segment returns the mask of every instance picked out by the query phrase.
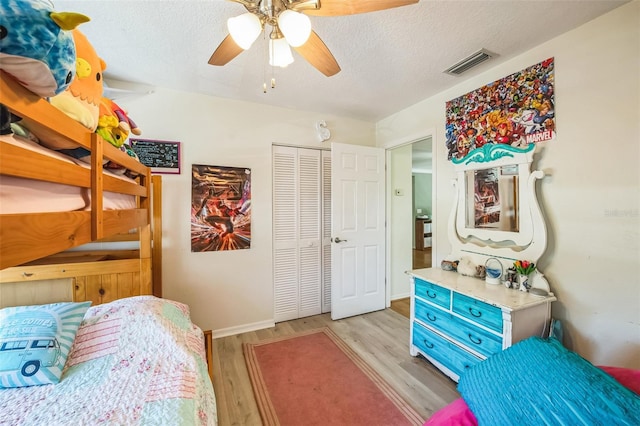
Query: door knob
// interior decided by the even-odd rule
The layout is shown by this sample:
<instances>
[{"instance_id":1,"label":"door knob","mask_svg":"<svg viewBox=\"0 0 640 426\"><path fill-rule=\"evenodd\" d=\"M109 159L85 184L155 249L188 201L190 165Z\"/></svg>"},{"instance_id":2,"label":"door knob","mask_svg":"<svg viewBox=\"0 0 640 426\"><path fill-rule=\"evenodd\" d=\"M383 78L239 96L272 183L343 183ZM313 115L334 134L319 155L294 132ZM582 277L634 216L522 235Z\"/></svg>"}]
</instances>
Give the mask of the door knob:
<instances>
[{"instance_id":1,"label":"door knob","mask_svg":"<svg viewBox=\"0 0 640 426\"><path fill-rule=\"evenodd\" d=\"M336 243L347 242L347 240L343 240L338 237L336 237L332 240Z\"/></svg>"}]
</instances>

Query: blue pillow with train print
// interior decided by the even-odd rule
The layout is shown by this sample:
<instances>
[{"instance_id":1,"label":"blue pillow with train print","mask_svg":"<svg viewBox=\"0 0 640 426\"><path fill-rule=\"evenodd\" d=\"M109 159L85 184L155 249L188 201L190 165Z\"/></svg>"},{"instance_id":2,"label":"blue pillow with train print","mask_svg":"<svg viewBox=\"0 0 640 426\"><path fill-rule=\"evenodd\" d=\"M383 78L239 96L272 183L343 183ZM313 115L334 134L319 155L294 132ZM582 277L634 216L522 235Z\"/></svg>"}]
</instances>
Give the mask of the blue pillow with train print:
<instances>
[{"instance_id":1,"label":"blue pillow with train print","mask_svg":"<svg viewBox=\"0 0 640 426\"><path fill-rule=\"evenodd\" d=\"M44 305L12 307L0 310L0 388L12 388L59 383L65 364L74 342L77 331L91 302L66 302Z\"/></svg>"}]
</instances>

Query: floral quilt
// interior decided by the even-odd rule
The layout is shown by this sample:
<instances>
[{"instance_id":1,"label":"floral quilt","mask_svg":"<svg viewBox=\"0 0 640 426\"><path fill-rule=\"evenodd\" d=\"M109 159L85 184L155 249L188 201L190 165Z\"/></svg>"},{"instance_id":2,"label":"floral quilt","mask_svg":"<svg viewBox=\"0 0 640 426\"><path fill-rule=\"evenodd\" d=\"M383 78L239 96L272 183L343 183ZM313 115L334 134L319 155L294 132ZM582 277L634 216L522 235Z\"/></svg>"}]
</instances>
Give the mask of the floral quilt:
<instances>
[{"instance_id":1,"label":"floral quilt","mask_svg":"<svg viewBox=\"0 0 640 426\"><path fill-rule=\"evenodd\" d=\"M101 424L126 425L217 425L217 417L214 392L208 373L201 329L191 322L188 305L151 296L137 296L89 308L79 329L59 383L12 389L0 389L0 425L97 425Z\"/></svg>"}]
</instances>

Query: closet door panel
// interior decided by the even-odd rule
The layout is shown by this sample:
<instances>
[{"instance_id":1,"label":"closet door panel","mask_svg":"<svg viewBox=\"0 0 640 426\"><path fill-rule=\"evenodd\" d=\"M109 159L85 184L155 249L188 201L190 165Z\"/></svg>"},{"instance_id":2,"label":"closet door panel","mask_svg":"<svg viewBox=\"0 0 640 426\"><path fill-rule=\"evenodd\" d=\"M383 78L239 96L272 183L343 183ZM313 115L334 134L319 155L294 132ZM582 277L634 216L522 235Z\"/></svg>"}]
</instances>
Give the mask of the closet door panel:
<instances>
[{"instance_id":1,"label":"closet door panel","mask_svg":"<svg viewBox=\"0 0 640 426\"><path fill-rule=\"evenodd\" d=\"M320 150L298 149L299 201L299 239L298 243L299 253L300 275L299 280L300 302L299 317L321 314L321 225L320 214L321 208L320 175Z\"/></svg>"},{"instance_id":2,"label":"closet door panel","mask_svg":"<svg viewBox=\"0 0 640 426\"><path fill-rule=\"evenodd\" d=\"M280 147L274 147L273 160L273 206L274 214L273 218L274 270L274 318L276 322L298 318L299 297L298 282L298 220L297 198L298 186L297 171L298 167L297 152L296 148Z\"/></svg>"},{"instance_id":3,"label":"closet door panel","mask_svg":"<svg viewBox=\"0 0 640 426\"><path fill-rule=\"evenodd\" d=\"M299 304L297 248L284 249L276 250L274 254L274 284L275 290L274 301L275 299L274 319L276 322L285 321L298 318Z\"/></svg>"},{"instance_id":4,"label":"closet door panel","mask_svg":"<svg viewBox=\"0 0 640 426\"><path fill-rule=\"evenodd\" d=\"M297 153L295 148L282 147L274 147L273 170L273 179L274 237L277 250L280 243L294 243L297 241L298 227L297 219L298 215L297 205L298 181L297 170L298 166Z\"/></svg>"},{"instance_id":5,"label":"closet door panel","mask_svg":"<svg viewBox=\"0 0 640 426\"><path fill-rule=\"evenodd\" d=\"M317 315L321 313L321 265L320 246L300 247L300 265L299 288L300 293L299 300L299 317Z\"/></svg>"},{"instance_id":6,"label":"closet door panel","mask_svg":"<svg viewBox=\"0 0 640 426\"><path fill-rule=\"evenodd\" d=\"M320 211L321 207L320 178L320 152L311 150L301 150L300 148L298 161L299 167L299 227L300 243L304 245L306 243L311 242L320 244L321 230Z\"/></svg>"},{"instance_id":7,"label":"closet door panel","mask_svg":"<svg viewBox=\"0 0 640 426\"><path fill-rule=\"evenodd\" d=\"M322 313L326 313L331 311L331 151L322 151L321 162L322 206L321 219L322 217Z\"/></svg>"}]
</instances>

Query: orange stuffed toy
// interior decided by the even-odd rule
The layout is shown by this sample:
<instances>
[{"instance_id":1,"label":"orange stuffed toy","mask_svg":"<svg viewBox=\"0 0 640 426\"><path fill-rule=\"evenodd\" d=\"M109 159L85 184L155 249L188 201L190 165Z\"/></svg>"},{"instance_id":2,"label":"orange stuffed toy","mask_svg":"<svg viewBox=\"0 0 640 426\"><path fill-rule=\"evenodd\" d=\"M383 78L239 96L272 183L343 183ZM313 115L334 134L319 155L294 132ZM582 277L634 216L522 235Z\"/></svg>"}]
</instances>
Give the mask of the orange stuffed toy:
<instances>
[{"instance_id":1,"label":"orange stuffed toy","mask_svg":"<svg viewBox=\"0 0 640 426\"><path fill-rule=\"evenodd\" d=\"M98 125L99 113L99 105L103 92L102 72L106 69L106 64L97 54L85 35L76 29L72 31L77 53L76 66L76 77L68 88L60 94L50 98L50 103L90 130L95 131ZM75 146L48 146L54 149L66 149L75 148Z\"/></svg>"}]
</instances>

